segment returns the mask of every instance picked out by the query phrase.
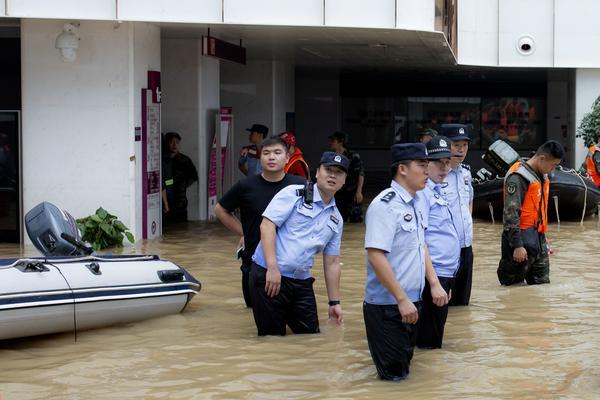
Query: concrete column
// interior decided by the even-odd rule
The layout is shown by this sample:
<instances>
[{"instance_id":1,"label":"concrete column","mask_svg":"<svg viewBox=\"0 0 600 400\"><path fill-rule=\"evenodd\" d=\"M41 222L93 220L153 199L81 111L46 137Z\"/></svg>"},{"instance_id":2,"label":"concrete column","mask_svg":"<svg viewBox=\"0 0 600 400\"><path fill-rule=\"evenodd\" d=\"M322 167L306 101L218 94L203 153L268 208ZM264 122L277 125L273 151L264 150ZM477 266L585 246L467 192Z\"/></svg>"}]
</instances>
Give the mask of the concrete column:
<instances>
[{"instance_id":1,"label":"concrete column","mask_svg":"<svg viewBox=\"0 0 600 400\"><path fill-rule=\"evenodd\" d=\"M55 39L62 31L65 21L55 20L21 19L21 27L23 112L22 116L23 204L25 213L41 201L47 200L67 210L76 218L89 215L101 206L119 217L132 231L137 239L141 237L141 219L138 214L141 201L141 186L135 176L138 166L135 156L134 127L141 119L139 100L141 88L146 86L146 73L147 69L160 70L160 29L152 24L81 21L79 48L75 62L64 62L55 46Z\"/></svg>"},{"instance_id":2,"label":"concrete column","mask_svg":"<svg viewBox=\"0 0 600 400\"><path fill-rule=\"evenodd\" d=\"M596 68L578 68L575 72L575 92L574 96L575 104L575 129L580 123L585 114L590 113L592 104L600 95L600 69ZM575 155L575 166L579 167L585 158L587 151L581 138L577 138L574 143Z\"/></svg>"},{"instance_id":3,"label":"concrete column","mask_svg":"<svg viewBox=\"0 0 600 400\"><path fill-rule=\"evenodd\" d=\"M232 106L235 120L235 128L233 144L234 154L243 146L248 143L248 135L245 129L256 123L266 125L269 129L269 135L278 134L286 129L286 113L295 111L295 69L293 64L277 61L259 61L253 60L244 65L229 63L221 63L221 100L222 106ZM237 160L230 160L235 163L234 168L237 171ZM238 170L236 178L241 178L242 174Z\"/></svg>"},{"instance_id":4,"label":"concrete column","mask_svg":"<svg viewBox=\"0 0 600 400\"><path fill-rule=\"evenodd\" d=\"M201 56L201 41L197 39L168 39L162 41L162 59L163 67L162 78L163 94L162 113L163 117L162 124L163 132L176 131L182 136L181 151L192 159L198 170L199 182L188 188L188 219L193 220L207 220L207 194L208 158L215 130L214 120L220 106L219 85L219 60Z\"/></svg>"}]
</instances>

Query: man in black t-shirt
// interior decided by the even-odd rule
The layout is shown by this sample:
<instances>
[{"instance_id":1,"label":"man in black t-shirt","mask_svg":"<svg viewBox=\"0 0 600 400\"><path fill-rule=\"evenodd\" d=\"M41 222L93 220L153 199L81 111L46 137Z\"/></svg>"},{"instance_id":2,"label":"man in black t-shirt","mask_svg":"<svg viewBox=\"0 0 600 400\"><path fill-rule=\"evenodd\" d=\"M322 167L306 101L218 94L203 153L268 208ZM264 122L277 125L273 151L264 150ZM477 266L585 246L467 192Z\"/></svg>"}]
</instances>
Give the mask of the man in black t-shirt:
<instances>
[{"instance_id":1,"label":"man in black t-shirt","mask_svg":"<svg viewBox=\"0 0 600 400\"><path fill-rule=\"evenodd\" d=\"M261 174L248 177L238 182L220 199L215 208L216 217L231 231L241 237L240 244L243 248L241 252L242 264L240 268L242 272L242 286L244 298L247 307L251 307L250 294L248 286L248 279L253 255L260 240L260 225L262 221L262 213L275 195L283 188L292 184L305 184L305 179L299 176L287 175L282 171L288 160L288 151L286 143L280 137L273 137L264 140L261 145L260 160L262 170ZM240 210L241 223L232 213L239 208Z\"/></svg>"}]
</instances>

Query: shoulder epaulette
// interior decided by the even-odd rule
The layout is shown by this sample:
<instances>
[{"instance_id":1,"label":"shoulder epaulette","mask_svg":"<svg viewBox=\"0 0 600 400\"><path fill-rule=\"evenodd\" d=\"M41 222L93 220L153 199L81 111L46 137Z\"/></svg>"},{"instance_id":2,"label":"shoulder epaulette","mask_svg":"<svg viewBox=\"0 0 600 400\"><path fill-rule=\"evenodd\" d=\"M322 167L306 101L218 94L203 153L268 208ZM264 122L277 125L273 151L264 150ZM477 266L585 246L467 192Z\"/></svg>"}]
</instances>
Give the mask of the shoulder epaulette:
<instances>
[{"instance_id":1,"label":"shoulder epaulette","mask_svg":"<svg viewBox=\"0 0 600 400\"><path fill-rule=\"evenodd\" d=\"M397 194L393 191L390 191L380 198L380 200L387 203L391 201L395 196Z\"/></svg>"}]
</instances>

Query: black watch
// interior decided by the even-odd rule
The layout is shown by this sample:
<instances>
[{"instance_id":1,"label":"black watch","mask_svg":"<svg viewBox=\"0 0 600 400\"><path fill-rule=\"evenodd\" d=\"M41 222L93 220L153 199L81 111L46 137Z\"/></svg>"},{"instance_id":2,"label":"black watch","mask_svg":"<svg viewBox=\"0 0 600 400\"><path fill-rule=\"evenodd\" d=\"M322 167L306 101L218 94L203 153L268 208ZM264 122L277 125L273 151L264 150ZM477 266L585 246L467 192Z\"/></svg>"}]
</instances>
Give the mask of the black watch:
<instances>
[{"instance_id":1,"label":"black watch","mask_svg":"<svg viewBox=\"0 0 600 400\"><path fill-rule=\"evenodd\" d=\"M341 303L340 300L331 300L328 302L329 306L333 306L338 305Z\"/></svg>"}]
</instances>

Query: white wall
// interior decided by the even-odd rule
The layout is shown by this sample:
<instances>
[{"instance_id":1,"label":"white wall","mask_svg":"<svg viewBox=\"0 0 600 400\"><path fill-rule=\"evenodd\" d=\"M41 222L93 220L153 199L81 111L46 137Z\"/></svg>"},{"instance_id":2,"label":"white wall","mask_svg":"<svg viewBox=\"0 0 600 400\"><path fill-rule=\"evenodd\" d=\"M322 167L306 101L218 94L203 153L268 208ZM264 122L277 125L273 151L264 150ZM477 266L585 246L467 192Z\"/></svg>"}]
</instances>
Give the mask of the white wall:
<instances>
[{"instance_id":1,"label":"white wall","mask_svg":"<svg viewBox=\"0 0 600 400\"><path fill-rule=\"evenodd\" d=\"M555 67L600 67L600 32L597 27L600 20L600 3L596 0L555 0Z\"/></svg>"},{"instance_id":2,"label":"white wall","mask_svg":"<svg viewBox=\"0 0 600 400\"><path fill-rule=\"evenodd\" d=\"M130 159L133 153L134 127L139 110L134 101L141 88L141 71L149 67L160 68L156 44L160 41L158 28L141 25L131 29L128 23L116 26L111 22L81 22L81 40L77 60L72 63L64 63L54 45L55 38L62 30L63 21L23 19L21 23L23 113L22 117L23 203L25 212L45 199L67 210L76 218L91 214L100 206L117 215L133 232L137 239L141 233L141 221L137 221L132 205L141 189L133 184L135 170Z\"/></svg>"},{"instance_id":3,"label":"white wall","mask_svg":"<svg viewBox=\"0 0 600 400\"><path fill-rule=\"evenodd\" d=\"M554 33L554 0L499 0L499 41L498 45L499 53L499 66L518 66L537 67L552 66L554 61L553 49ZM525 55L518 52L518 42L525 36L531 37L533 45L532 50Z\"/></svg>"},{"instance_id":4,"label":"white wall","mask_svg":"<svg viewBox=\"0 0 600 400\"><path fill-rule=\"evenodd\" d=\"M7 0L7 15L12 17L31 18L50 18L73 19L92 19L97 20L116 19L116 4L115 0L54 0L50 1L46 0Z\"/></svg>"},{"instance_id":5,"label":"white wall","mask_svg":"<svg viewBox=\"0 0 600 400\"><path fill-rule=\"evenodd\" d=\"M199 182L192 185L187 191L188 203L188 219L193 220L205 220L207 216L207 193L208 157L215 129L214 120L220 106L219 87L219 60L201 56L201 41L196 39L183 40L179 39L162 40L162 84L163 88L162 121L162 132L176 131L181 135L182 139L180 146L180 151L190 157L198 170Z\"/></svg>"},{"instance_id":6,"label":"white wall","mask_svg":"<svg viewBox=\"0 0 600 400\"><path fill-rule=\"evenodd\" d=\"M323 25L324 16L323 0L254 0L250 1L246 0L224 0L223 23L258 24L263 25L294 25L305 26L314 25L319 26Z\"/></svg>"},{"instance_id":7,"label":"white wall","mask_svg":"<svg viewBox=\"0 0 600 400\"><path fill-rule=\"evenodd\" d=\"M205 0L201 1L195 0L118 0L117 7L118 18L122 20L149 21L174 22L222 22L222 0Z\"/></svg>"},{"instance_id":8,"label":"white wall","mask_svg":"<svg viewBox=\"0 0 600 400\"><path fill-rule=\"evenodd\" d=\"M576 70L575 75L575 126L578 127L584 115L590 112L592 104L600 94L600 69L585 69L581 68ZM583 161L587 152L582 138L575 139L575 165L579 166Z\"/></svg>"},{"instance_id":9,"label":"white wall","mask_svg":"<svg viewBox=\"0 0 600 400\"><path fill-rule=\"evenodd\" d=\"M233 142L234 153L248 143L248 133L245 129L256 123L266 125L269 129L269 135L277 134L285 130L286 126L285 122L286 112L294 112L295 98L294 65L279 61L250 61L245 65L225 62L221 64L221 105L233 107L235 126ZM236 177L240 178L242 173L236 172Z\"/></svg>"},{"instance_id":10,"label":"white wall","mask_svg":"<svg viewBox=\"0 0 600 400\"><path fill-rule=\"evenodd\" d=\"M386 28L395 28L395 14L396 0L371 0L367 2L363 0L325 0L325 25L330 26L359 27Z\"/></svg>"},{"instance_id":11,"label":"white wall","mask_svg":"<svg viewBox=\"0 0 600 400\"><path fill-rule=\"evenodd\" d=\"M498 65L498 0L460 0L458 3L458 32L457 36L458 44L458 52L457 56L459 64L472 65Z\"/></svg>"},{"instance_id":12,"label":"white wall","mask_svg":"<svg viewBox=\"0 0 600 400\"><path fill-rule=\"evenodd\" d=\"M431 31L435 31L435 0L396 0L396 27L402 29L416 30ZM462 0L458 1L460 5Z\"/></svg>"}]
</instances>

